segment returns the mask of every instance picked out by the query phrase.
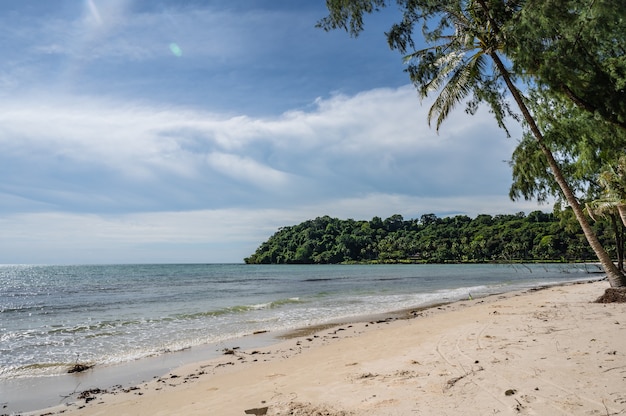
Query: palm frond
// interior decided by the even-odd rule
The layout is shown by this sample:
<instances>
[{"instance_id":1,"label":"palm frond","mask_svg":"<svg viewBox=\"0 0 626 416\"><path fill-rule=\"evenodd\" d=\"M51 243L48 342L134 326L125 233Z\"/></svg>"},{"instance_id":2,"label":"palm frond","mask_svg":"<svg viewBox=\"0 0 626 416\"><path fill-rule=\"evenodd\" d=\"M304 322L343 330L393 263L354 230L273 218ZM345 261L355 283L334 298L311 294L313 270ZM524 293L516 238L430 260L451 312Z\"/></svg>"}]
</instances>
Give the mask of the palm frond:
<instances>
[{"instance_id":1,"label":"palm frond","mask_svg":"<svg viewBox=\"0 0 626 416\"><path fill-rule=\"evenodd\" d=\"M598 217L605 218L611 214L617 214L617 206L619 203L618 201L609 199L600 199L592 201L584 205L588 214L594 221L598 221Z\"/></svg>"},{"instance_id":2,"label":"palm frond","mask_svg":"<svg viewBox=\"0 0 626 416\"><path fill-rule=\"evenodd\" d=\"M437 80L437 84L433 83L432 87L440 91L440 93L431 107L428 114L428 119L429 125L435 116L437 119L436 128L438 131L440 126L447 117L452 109L459 103L469 96L473 90L476 83L481 77L485 67L486 63L483 55L479 53L472 55L469 60L458 59L449 62L454 63L454 66L447 67L445 71L440 71Z\"/></svg>"},{"instance_id":3,"label":"palm frond","mask_svg":"<svg viewBox=\"0 0 626 416\"><path fill-rule=\"evenodd\" d=\"M626 156L621 156L618 161L616 166L608 166L606 170L601 173L598 178L598 182L604 189L606 194L611 198L616 198L623 201L626 200Z\"/></svg>"},{"instance_id":4,"label":"palm frond","mask_svg":"<svg viewBox=\"0 0 626 416\"><path fill-rule=\"evenodd\" d=\"M452 72L456 70L463 61L464 54L459 52L453 52L442 56L433 64L437 67L437 72L435 77L421 88L422 98L429 94L428 93L440 90Z\"/></svg>"}]
</instances>

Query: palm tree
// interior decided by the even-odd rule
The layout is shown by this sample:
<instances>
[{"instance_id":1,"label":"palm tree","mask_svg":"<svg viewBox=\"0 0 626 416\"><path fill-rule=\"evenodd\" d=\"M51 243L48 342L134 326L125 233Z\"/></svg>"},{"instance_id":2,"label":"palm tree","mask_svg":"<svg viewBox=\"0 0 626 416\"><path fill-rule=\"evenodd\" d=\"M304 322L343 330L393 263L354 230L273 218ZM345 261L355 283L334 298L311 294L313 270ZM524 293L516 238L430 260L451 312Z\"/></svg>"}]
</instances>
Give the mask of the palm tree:
<instances>
[{"instance_id":1,"label":"palm tree","mask_svg":"<svg viewBox=\"0 0 626 416\"><path fill-rule=\"evenodd\" d=\"M499 73L502 77L520 110L547 161L552 173L566 200L572 209L579 223L588 242L604 268L611 287L619 287L626 286L626 277L613 262L600 242L588 221L579 202L565 178L556 159L547 145L542 134L524 101L521 93L514 84L508 70L499 56L496 49L492 48L487 52L493 60ZM498 24L493 17L484 0L477 0L484 12L494 34L499 37L501 32Z\"/></svg>"},{"instance_id":2,"label":"palm tree","mask_svg":"<svg viewBox=\"0 0 626 416\"><path fill-rule=\"evenodd\" d=\"M604 191L601 197L587 204L587 210L592 219L596 220L595 216L605 217L612 215L619 215L622 223L626 228L626 156L621 156L618 161L617 166L608 166L606 170L601 173L598 178L599 185L603 188Z\"/></svg>"},{"instance_id":3,"label":"palm tree","mask_svg":"<svg viewBox=\"0 0 626 416\"><path fill-rule=\"evenodd\" d=\"M428 120L437 119L437 129L456 105L469 98L468 111L474 113L482 101L487 103L500 126L504 127L504 118L508 115L515 116L506 103L506 92L510 93L546 159L550 170L577 219L589 244L596 254L606 273L611 287L626 286L626 277L616 266L597 238L582 209L527 106L521 92L515 85L513 76L500 56L507 37L500 28L518 12L523 0L489 0L489 6L485 0L412 0L403 2L405 8L402 22L395 24L387 35L390 46L406 55L405 60L409 65L407 70L422 99L435 91L438 95L429 111ZM382 0L326 0L331 14L317 24L326 30L338 28L346 29L353 35L357 35L363 28L362 15L385 6L386 2ZM413 37L414 24L421 23L425 41L432 46L407 54L409 49L416 49ZM493 64L493 68L486 68L489 61Z\"/></svg>"},{"instance_id":4,"label":"palm tree","mask_svg":"<svg viewBox=\"0 0 626 416\"><path fill-rule=\"evenodd\" d=\"M617 266L620 271L624 272L624 227L626 227L626 219L624 215L626 206L623 199L618 199L614 197L605 195L586 204L586 210L592 220L597 221L601 218L609 219L614 233L615 243L617 258ZM621 217L621 223L617 221Z\"/></svg>"},{"instance_id":5,"label":"palm tree","mask_svg":"<svg viewBox=\"0 0 626 416\"><path fill-rule=\"evenodd\" d=\"M605 205L612 206L616 209L620 216L622 222L626 227L626 156L621 156L619 159L616 167L610 166L603 172L600 174L599 179L600 186L604 189L606 195L602 199Z\"/></svg>"},{"instance_id":6,"label":"palm tree","mask_svg":"<svg viewBox=\"0 0 626 416\"><path fill-rule=\"evenodd\" d=\"M620 215L615 204L611 201L600 199L589 202L586 205L586 210L589 215L594 221L598 221L600 217L609 219L614 233L614 238L616 250L617 262L617 268L622 272L624 272L624 227L617 219Z\"/></svg>"}]
</instances>

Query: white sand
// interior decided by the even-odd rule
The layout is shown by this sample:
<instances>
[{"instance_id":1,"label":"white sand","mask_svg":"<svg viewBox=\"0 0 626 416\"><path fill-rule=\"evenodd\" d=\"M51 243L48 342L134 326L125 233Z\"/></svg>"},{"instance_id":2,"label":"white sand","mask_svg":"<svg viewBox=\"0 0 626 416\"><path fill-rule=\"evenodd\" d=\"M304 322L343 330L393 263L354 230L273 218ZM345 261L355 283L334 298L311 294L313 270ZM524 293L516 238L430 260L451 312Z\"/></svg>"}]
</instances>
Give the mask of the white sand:
<instances>
[{"instance_id":1,"label":"white sand","mask_svg":"<svg viewBox=\"0 0 626 416\"><path fill-rule=\"evenodd\" d=\"M614 415L626 413L626 304L592 304L608 285L605 281L554 287L542 290L491 296L423 311L416 318L382 323L360 323L323 330L314 337L290 339L283 343L261 351L238 351L215 360L186 367L130 391L91 395L91 400L77 399L70 405L41 411L34 414L94 415L233 415L258 414L283 415Z\"/></svg>"}]
</instances>

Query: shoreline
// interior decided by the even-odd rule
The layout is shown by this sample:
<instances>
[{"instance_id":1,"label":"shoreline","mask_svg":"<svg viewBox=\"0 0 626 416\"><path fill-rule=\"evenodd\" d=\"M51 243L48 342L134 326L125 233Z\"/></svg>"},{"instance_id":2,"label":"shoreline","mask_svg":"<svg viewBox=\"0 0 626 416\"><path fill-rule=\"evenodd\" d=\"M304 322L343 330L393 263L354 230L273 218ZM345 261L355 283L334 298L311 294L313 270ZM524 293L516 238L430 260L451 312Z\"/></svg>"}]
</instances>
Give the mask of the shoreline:
<instances>
[{"instance_id":1,"label":"shoreline","mask_svg":"<svg viewBox=\"0 0 626 416\"><path fill-rule=\"evenodd\" d=\"M228 356L230 351L243 355L247 351L256 351L270 349L292 340L300 341L318 338L320 332L345 325L382 323L402 319L410 319L412 312L424 310L456 302L450 301L379 313L332 320L328 322L278 331L260 331L228 340L182 349L123 363L101 366L93 366L81 372L59 374L47 376L14 378L0 381L2 396L0 396L0 416L11 415L30 415L49 414L48 409L61 409L65 406L73 406L83 391L97 391L115 394L122 392L133 391L136 386L147 383L179 368L220 359L224 356ZM26 398L22 400L4 401L3 397L14 397L21 394ZM40 395L35 398L26 396L35 390Z\"/></svg>"},{"instance_id":2,"label":"shoreline","mask_svg":"<svg viewBox=\"0 0 626 416\"><path fill-rule=\"evenodd\" d=\"M234 389L250 381L259 380L259 370L267 374L261 379L265 385L277 367L285 367L292 363L298 368L307 368L311 375L322 369L309 368L327 348L335 351L325 361L334 359L338 349L343 350L348 343L355 350L354 367L362 366L356 356L359 349L372 343L371 349L376 349L381 337L386 338L385 333L406 326L422 325L433 320L444 321L453 316L473 313L478 308L492 307L494 315L488 318L494 318L497 311L505 306L500 304L523 297L532 302L559 289L570 291L574 288L585 288L586 303L592 302L603 293L607 282L589 279L582 282L566 283L492 295L480 298L399 311L377 320L373 317L361 321L337 323L321 328L302 328L299 333L286 334L282 341L260 348L249 349L233 347L218 357L187 364L151 380L141 382L133 387L118 386L113 389L94 386L76 391L67 404L21 414L37 415L64 414L75 415L108 414L114 406L115 412L127 410L129 405L133 410L126 414L151 414L136 411L136 403L141 403L166 394L172 397L168 402L204 400L190 392L204 384L232 384ZM483 366L469 362L463 373L448 379L454 385L466 378L484 370ZM384 361L395 361L398 355L405 355L404 351L394 351L394 346L387 346ZM209 407L229 400L229 394L225 393L222 397L214 397L206 402ZM248 406L270 404L271 395L264 391L265 400L251 401ZM223 408L219 414L243 414L246 409ZM379 378L374 372L363 372L363 380ZM308 383L314 383L314 379L326 377L326 373L316 374ZM290 384L297 385L302 382L296 371L295 378ZM260 387L254 384L243 389L248 392ZM412 373L414 364L399 372ZM353 364L349 363L337 368L343 370ZM273 405L276 413L282 404L278 403ZM173 413L171 408L169 414L188 414L188 412ZM236 397L231 397L233 404L238 403ZM223 391L221 387L211 387L217 391ZM301 388L311 389L306 383Z\"/></svg>"}]
</instances>

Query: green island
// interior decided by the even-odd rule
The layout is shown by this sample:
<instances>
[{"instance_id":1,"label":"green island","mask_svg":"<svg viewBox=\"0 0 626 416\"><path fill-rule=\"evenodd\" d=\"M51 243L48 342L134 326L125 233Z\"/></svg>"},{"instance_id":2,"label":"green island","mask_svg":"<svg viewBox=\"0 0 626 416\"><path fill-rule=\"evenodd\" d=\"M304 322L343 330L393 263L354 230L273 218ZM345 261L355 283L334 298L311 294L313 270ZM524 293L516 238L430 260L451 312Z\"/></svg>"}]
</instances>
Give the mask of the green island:
<instances>
[{"instance_id":1,"label":"green island","mask_svg":"<svg viewBox=\"0 0 626 416\"><path fill-rule=\"evenodd\" d=\"M433 214L426 214L417 219L406 220L397 214L385 219L376 216L370 220L341 219L323 216L291 226L282 227L256 250L254 254L244 259L247 264L327 264L350 263L468 263L503 262L569 262L597 260L571 210L555 210L552 214L534 210L527 215L523 212L511 215L479 215L474 218L464 215L451 216L440 218ZM622 267L624 247L623 239L624 229L623 224L600 221L593 224L595 231L611 256L618 259L618 265Z\"/></svg>"}]
</instances>

